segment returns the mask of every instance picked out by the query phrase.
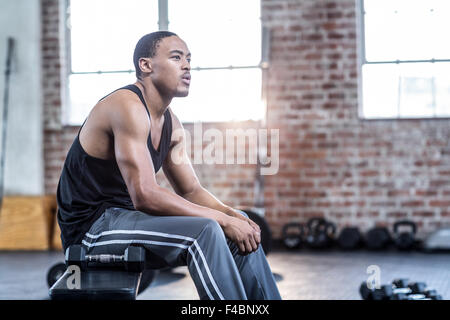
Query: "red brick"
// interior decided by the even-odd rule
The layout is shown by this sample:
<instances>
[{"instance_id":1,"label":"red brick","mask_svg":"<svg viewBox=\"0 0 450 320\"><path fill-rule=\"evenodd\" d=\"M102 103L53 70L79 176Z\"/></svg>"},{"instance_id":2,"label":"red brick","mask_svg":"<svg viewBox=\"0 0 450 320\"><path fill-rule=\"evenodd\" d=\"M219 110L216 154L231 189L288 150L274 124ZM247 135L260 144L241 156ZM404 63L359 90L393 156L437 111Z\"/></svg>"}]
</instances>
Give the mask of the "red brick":
<instances>
[{"instance_id":1,"label":"red brick","mask_svg":"<svg viewBox=\"0 0 450 320\"><path fill-rule=\"evenodd\" d=\"M415 211L414 213L413 211L413 216L418 217L434 217L434 212L430 211Z\"/></svg>"},{"instance_id":2,"label":"red brick","mask_svg":"<svg viewBox=\"0 0 450 320\"><path fill-rule=\"evenodd\" d=\"M403 207L423 207L425 205L424 201L416 200L412 201L410 201L402 202L401 205Z\"/></svg>"},{"instance_id":3,"label":"red brick","mask_svg":"<svg viewBox=\"0 0 450 320\"><path fill-rule=\"evenodd\" d=\"M431 196L436 196L438 192L436 191L438 190L416 190L415 193L416 196L424 196L422 197Z\"/></svg>"},{"instance_id":4,"label":"red brick","mask_svg":"<svg viewBox=\"0 0 450 320\"><path fill-rule=\"evenodd\" d=\"M388 212L386 213L386 217L390 218L394 218L398 219L403 218L407 218L408 215L407 212L403 211L391 211L393 212Z\"/></svg>"},{"instance_id":5,"label":"red brick","mask_svg":"<svg viewBox=\"0 0 450 320\"><path fill-rule=\"evenodd\" d=\"M431 207L450 207L450 201L448 200L433 200L435 201L430 201L429 204Z\"/></svg>"},{"instance_id":6,"label":"red brick","mask_svg":"<svg viewBox=\"0 0 450 320\"><path fill-rule=\"evenodd\" d=\"M409 191L410 190L388 190L387 195L389 197L397 197L408 196L410 194Z\"/></svg>"}]
</instances>

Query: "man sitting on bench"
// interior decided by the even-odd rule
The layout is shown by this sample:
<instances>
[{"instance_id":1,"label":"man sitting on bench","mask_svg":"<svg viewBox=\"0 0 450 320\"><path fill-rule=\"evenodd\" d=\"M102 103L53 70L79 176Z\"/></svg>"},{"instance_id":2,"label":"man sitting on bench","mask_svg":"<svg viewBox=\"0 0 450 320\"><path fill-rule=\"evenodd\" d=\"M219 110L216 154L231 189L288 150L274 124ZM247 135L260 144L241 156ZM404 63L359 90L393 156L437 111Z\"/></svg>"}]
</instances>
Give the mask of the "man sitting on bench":
<instances>
[{"instance_id":1,"label":"man sitting on bench","mask_svg":"<svg viewBox=\"0 0 450 320\"><path fill-rule=\"evenodd\" d=\"M175 33L160 31L143 36L138 42L133 56L137 79L135 83L116 90L99 101L94 107L80 129L67 155L58 186L57 194L58 206L58 218L64 250L73 244L82 244L90 254L122 254L129 245L138 245L144 247L149 258L146 264L152 268L187 266L201 299L281 299L275 281L260 244L260 230L257 224L250 220L245 214L225 205L200 185L186 153L185 135L178 139L174 130L184 133L182 124L168 106L174 97L184 97L188 95L190 82L190 54L186 44ZM155 174L161 167L176 193L161 187L157 183ZM174 161L176 154L182 156L182 161Z\"/></svg>"}]
</instances>

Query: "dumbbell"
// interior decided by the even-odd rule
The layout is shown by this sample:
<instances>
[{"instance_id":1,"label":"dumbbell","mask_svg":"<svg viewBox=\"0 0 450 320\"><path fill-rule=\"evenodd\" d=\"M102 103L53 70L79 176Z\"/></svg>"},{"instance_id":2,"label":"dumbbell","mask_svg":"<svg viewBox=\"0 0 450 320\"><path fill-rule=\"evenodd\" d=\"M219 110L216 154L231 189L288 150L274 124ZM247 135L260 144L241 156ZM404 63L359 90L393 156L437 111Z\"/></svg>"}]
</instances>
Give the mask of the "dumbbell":
<instances>
[{"instance_id":1,"label":"dumbbell","mask_svg":"<svg viewBox=\"0 0 450 320\"><path fill-rule=\"evenodd\" d=\"M299 248L303 240L304 232L304 225L299 223L294 222L286 224L283 228L282 233L282 235L283 243L286 248L290 249L294 249Z\"/></svg>"},{"instance_id":2,"label":"dumbbell","mask_svg":"<svg viewBox=\"0 0 450 320\"><path fill-rule=\"evenodd\" d=\"M426 290L426 283L422 282L418 282L408 283L408 279L397 279L392 282L395 288L392 296L392 300L442 300L442 296L438 294L436 290L432 289Z\"/></svg>"},{"instance_id":3,"label":"dumbbell","mask_svg":"<svg viewBox=\"0 0 450 320\"><path fill-rule=\"evenodd\" d=\"M413 294L424 294L426 290L426 283L422 282L414 282L409 284L408 283L408 288L410 288Z\"/></svg>"},{"instance_id":4,"label":"dumbbell","mask_svg":"<svg viewBox=\"0 0 450 320\"><path fill-rule=\"evenodd\" d=\"M379 288L369 289L366 282L363 282L360 287L360 294L364 300L423 300L429 298L424 294L419 294L417 290L413 291L407 284L408 279L398 279L393 281L393 283L389 285L381 285ZM423 289L421 284L417 285L413 284L412 286L414 289Z\"/></svg>"},{"instance_id":5,"label":"dumbbell","mask_svg":"<svg viewBox=\"0 0 450 320\"><path fill-rule=\"evenodd\" d=\"M94 263L97 267L98 264L105 265L122 265L127 271L138 272L142 272L145 268L145 249L141 247L130 246L125 250L124 255L113 255L109 254L91 255L86 254L86 249L80 245L71 245L66 251L65 255L66 265L77 265L83 270L87 269L89 263Z\"/></svg>"},{"instance_id":6,"label":"dumbbell","mask_svg":"<svg viewBox=\"0 0 450 320\"><path fill-rule=\"evenodd\" d=\"M411 290L408 288L395 288L391 285L383 285L379 288L371 289L368 288L366 283L364 281L360 287L360 294L364 300L422 300L426 298L424 294L411 294Z\"/></svg>"},{"instance_id":7,"label":"dumbbell","mask_svg":"<svg viewBox=\"0 0 450 320\"><path fill-rule=\"evenodd\" d=\"M409 279L405 278L401 278L397 279L394 279L392 282L394 289L391 299L394 300L408 300L408 295L412 293L410 288L408 288L408 283Z\"/></svg>"},{"instance_id":8,"label":"dumbbell","mask_svg":"<svg viewBox=\"0 0 450 320\"><path fill-rule=\"evenodd\" d=\"M436 290L432 289L430 289L425 291L425 295L426 297L431 299L434 300L443 300L442 296L438 294Z\"/></svg>"},{"instance_id":9,"label":"dumbbell","mask_svg":"<svg viewBox=\"0 0 450 320\"><path fill-rule=\"evenodd\" d=\"M347 227L342 229L337 240L339 247L345 250L351 250L356 249L359 245L361 241L361 235L359 229L356 227Z\"/></svg>"},{"instance_id":10,"label":"dumbbell","mask_svg":"<svg viewBox=\"0 0 450 320\"><path fill-rule=\"evenodd\" d=\"M368 288L367 284L366 282L362 282L360 286L360 291L361 297L365 300L389 300L392 295L392 293L393 289L391 285L383 285L378 288L374 288L372 289Z\"/></svg>"},{"instance_id":11,"label":"dumbbell","mask_svg":"<svg viewBox=\"0 0 450 320\"><path fill-rule=\"evenodd\" d=\"M422 282L413 282L415 283L411 283L407 286L411 289L412 293L412 294L421 295L425 297L423 298L428 298L432 300L442 300L442 296L438 294L436 290L432 289L427 289L427 287L426 283Z\"/></svg>"},{"instance_id":12,"label":"dumbbell","mask_svg":"<svg viewBox=\"0 0 450 320\"><path fill-rule=\"evenodd\" d=\"M409 280L408 278L398 278L393 280L392 283L396 288L408 288L408 284Z\"/></svg>"}]
</instances>

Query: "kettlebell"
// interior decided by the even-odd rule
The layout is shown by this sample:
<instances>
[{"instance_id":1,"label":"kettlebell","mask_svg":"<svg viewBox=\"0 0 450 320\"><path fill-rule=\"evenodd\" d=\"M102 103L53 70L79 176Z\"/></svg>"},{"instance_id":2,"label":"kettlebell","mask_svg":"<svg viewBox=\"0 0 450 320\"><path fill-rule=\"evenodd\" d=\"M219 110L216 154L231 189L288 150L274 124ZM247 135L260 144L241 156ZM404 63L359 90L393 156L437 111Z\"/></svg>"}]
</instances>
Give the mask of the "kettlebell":
<instances>
[{"instance_id":1,"label":"kettlebell","mask_svg":"<svg viewBox=\"0 0 450 320\"><path fill-rule=\"evenodd\" d=\"M333 238L336 231L336 227L334 223L328 222L323 218L316 217L310 219L307 223L308 235L306 239L307 243L311 248L318 249L326 248L330 246Z\"/></svg>"},{"instance_id":2,"label":"kettlebell","mask_svg":"<svg viewBox=\"0 0 450 320\"><path fill-rule=\"evenodd\" d=\"M304 233L304 225L300 223L294 222L284 225L284 226L282 230L282 237L284 246L289 249L295 249L300 247L303 241Z\"/></svg>"},{"instance_id":3,"label":"kettlebell","mask_svg":"<svg viewBox=\"0 0 450 320\"><path fill-rule=\"evenodd\" d=\"M374 227L367 232L366 237L366 245L368 249L373 250L378 250L385 249L390 242L391 241L391 237L387 228L385 227Z\"/></svg>"},{"instance_id":4,"label":"kettlebell","mask_svg":"<svg viewBox=\"0 0 450 320\"><path fill-rule=\"evenodd\" d=\"M411 221L406 220L402 220L397 222L396 222L393 227L394 236L394 240L396 247L400 250L412 250L415 244L415 236L417 229L417 227L415 223ZM407 226L412 230L408 231L399 232L399 228L403 226Z\"/></svg>"},{"instance_id":5,"label":"kettlebell","mask_svg":"<svg viewBox=\"0 0 450 320\"><path fill-rule=\"evenodd\" d=\"M345 227L347 228L343 228L337 240L338 243L340 248L346 250L352 250L357 249L360 244L362 237L360 232L358 228L356 227Z\"/></svg>"}]
</instances>

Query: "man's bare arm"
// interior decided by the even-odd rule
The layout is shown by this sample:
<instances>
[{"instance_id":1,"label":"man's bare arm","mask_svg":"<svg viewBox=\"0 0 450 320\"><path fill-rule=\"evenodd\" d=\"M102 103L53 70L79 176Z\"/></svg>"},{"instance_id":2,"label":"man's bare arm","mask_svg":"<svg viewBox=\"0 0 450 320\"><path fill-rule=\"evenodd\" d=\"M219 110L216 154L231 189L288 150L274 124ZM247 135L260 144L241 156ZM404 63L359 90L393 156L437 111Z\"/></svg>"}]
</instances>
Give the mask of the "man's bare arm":
<instances>
[{"instance_id":1,"label":"man's bare arm","mask_svg":"<svg viewBox=\"0 0 450 320\"><path fill-rule=\"evenodd\" d=\"M127 187L136 210L153 214L187 216L207 217L215 220L223 227L227 225L228 221L227 216L221 212L213 209L201 206L191 202L172 192L158 185L156 179L151 157L147 145L147 139L150 128L150 124L146 112L139 103L132 102L128 99L122 99L111 107L110 119L111 127L114 138L114 147L116 160Z\"/></svg>"},{"instance_id":2,"label":"man's bare arm","mask_svg":"<svg viewBox=\"0 0 450 320\"><path fill-rule=\"evenodd\" d=\"M223 203L201 185L196 175L186 151L186 138L182 124L174 114L172 123L174 134L176 140L175 145L171 147L170 151L163 164L163 169L166 177L178 195L193 203L222 212L232 217L237 218L246 222L255 230L257 234L254 238L256 244L260 244L260 229L258 225L251 220L245 217L229 206Z\"/></svg>"},{"instance_id":3,"label":"man's bare arm","mask_svg":"<svg viewBox=\"0 0 450 320\"><path fill-rule=\"evenodd\" d=\"M224 204L201 185L196 175L186 151L186 138L183 126L176 115L172 114L172 122L173 134L176 138L175 145L172 146L163 164L163 170L166 177L177 194L189 201L194 203L220 211L231 216L236 216L236 213L234 209Z\"/></svg>"}]
</instances>

